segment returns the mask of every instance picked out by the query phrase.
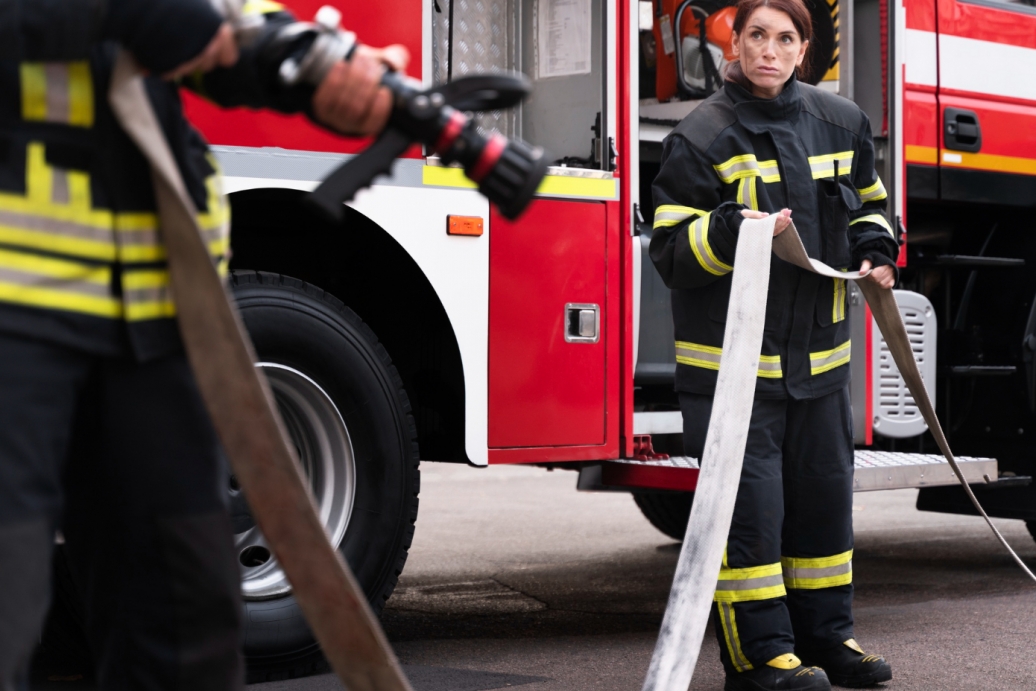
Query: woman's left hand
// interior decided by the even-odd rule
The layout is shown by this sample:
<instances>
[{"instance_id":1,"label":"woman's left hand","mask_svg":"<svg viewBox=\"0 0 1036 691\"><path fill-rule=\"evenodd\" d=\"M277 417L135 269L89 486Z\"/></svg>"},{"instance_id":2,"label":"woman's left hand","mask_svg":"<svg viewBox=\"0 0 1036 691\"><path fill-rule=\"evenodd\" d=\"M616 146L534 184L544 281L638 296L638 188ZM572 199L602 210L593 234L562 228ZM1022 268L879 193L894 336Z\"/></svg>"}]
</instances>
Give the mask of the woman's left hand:
<instances>
[{"instance_id":1,"label":"woman's left hand","mask_svg":"<svg viewBox=\"0 0 1036 691\"><path fill-rule=\"evenodd\" d=\"M888 265L876 267L865 279L877 283L881 288L890 289L895 285L895 273L892 267ZM871 261L866 259L861 262L860 272L864 272L871 269L872 265Z\"/></svg>"}]
</instances>

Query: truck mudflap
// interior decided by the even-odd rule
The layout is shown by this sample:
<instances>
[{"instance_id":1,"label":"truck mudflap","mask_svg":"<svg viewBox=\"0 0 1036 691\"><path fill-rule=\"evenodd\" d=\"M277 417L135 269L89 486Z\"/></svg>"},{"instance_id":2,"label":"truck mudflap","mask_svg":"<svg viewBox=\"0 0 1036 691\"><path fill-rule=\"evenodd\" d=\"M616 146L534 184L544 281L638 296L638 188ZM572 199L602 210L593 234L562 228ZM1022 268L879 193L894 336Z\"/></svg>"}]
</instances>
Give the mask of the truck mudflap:
<instances>
[{"instance_id":1,"label":"truck mudflap","mask_svg":"<svg viewBox=\"0 0 1036 691\"><path fill-rule=\"evenodd\" d=\"M942 455L928 454L857 450L855 454L854 491L858 491L949 486L959 484L947 461ZM581 469L578 486L580 490L648 489L682 491L692 491L696 489L699 470L698 459L683 456L641 461L633 460L610 461ZM968 483L979 485L997 482L998 464L994 458L957 457L957 461Z\"/></svg>"}]
</instances>

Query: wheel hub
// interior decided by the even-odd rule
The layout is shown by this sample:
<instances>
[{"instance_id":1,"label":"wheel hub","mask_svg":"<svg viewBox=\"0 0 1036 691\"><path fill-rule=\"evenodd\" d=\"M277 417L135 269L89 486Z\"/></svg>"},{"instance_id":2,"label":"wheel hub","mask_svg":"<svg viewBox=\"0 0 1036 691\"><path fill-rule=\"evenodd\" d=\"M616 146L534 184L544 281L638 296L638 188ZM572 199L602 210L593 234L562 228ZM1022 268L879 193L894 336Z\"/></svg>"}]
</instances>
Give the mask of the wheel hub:
<instances>
[{"instance_id":1,"label":"wheel hub","mask_svg":"<svg viewBox=\"0 0 1036 691\"><path fill-rule=\"evenodd\" d=\"M316 502L318 514L332 545L337 548L345 534L352 511L355 491L355 460L349 432L335 403L317 383L297 369L280 364L263 362L257 364L267 377L288 433ZM254 521L244 496L232 475L228 487L231 517L235 533L235 542L242 579L242 591L245 600L257 600L280 596L290 592L291 587Z\"/></svg>"}]
</instances>

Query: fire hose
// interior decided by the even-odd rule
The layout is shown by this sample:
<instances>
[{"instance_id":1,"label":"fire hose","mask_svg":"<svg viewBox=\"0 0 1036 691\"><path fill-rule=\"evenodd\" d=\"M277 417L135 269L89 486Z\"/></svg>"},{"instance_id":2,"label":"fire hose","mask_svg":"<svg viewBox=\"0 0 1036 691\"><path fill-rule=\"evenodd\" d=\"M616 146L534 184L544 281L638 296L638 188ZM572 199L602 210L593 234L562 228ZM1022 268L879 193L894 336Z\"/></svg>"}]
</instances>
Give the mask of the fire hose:
<instances>
[{"instance_id":1,"label":"fire hose","mask_svg":"<svg viewBox=\"0 0 1036 691\"><path fill-rule=\"evenodd\" d=\"M743 221L737 244L722 356L695 497L661 629L643 687L643 691L675 691L689 688L712 604L726 540L729 533L747 441L762 342L771 254L810 272L832 278L857 280L896 364L933 437L974 506L1015 561L1033 581L1036 577L1008 544L979 503L958 466L941 427L913 355L912 349L892 290L863 280L870 272L840 272L808 256L793 223L774 239L775 214L763 219Z\"/></svg>"},{"instance_id":2,"label":"fire hose","mask_svg":"<svg viewBox=\"0 0 1036 691\"><path fill-rule=\"evenodd\" d=\"M196 210L146 94L143 78L133 58L123 50L118 56L108 97L117 119L150 164L161 231L168 258L171 288L183 343L203 399L233 471L249 501L254 518L292 586L295 597L333 670L350 691L412 691L363 593L347 565L328 540L266 380L256 371L254 350L208 254L197 225ZM393 92L396 106L389 127L371 147L342 166L313 194L313 202L332 216L341 216L343 202L381 173L388 172L394 159L416 142L431 146L447 163L457 161L507 217L516 217L529 203L547 169L543 151L498 135L483 137L465 111L505 108L519 103L529 91L526 82L512 77L471 77L426 92L398 75L386 75L384 82ZM317 84L335 60L348 59L349 35L336 29L316 27L317 40L309 45L322 51L315 64L296 63L284 76Z\"/></svg>"}]
</instances>

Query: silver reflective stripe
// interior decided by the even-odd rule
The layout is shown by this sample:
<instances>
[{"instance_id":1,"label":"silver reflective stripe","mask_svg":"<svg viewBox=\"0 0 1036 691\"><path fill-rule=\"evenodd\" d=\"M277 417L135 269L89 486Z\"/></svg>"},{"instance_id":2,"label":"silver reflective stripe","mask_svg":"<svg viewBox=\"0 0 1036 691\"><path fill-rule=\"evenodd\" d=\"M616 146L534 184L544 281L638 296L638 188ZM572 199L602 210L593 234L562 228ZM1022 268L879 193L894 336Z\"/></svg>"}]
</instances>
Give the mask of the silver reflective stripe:
<instances>
[{"instance_id":1,"label":"silver reflective stripe","mask_svg":"<svg viewBox=\"0 0 1036 691\"><path fill-rule=\"evenodd\" d=\"M718 370L721 357L721 353L720 349L706 346L700 346L686 342L676 342L676 358L678 363Z\"/></svg>"},{"instance_id":2,"label":"silver reflective stripe","mask_svg":"<svg viewBox=\"0 0 1036 691\"><path fill-rule=\"evenodd\" d=\"M107 243L114 243L114 231L110 228L103 228L13 211L0 209L0 225L65 237Z\"/></svg>"},{"instance_id":3,"label":"silver reflective stripe","mask_svg":"<svg viewBox=\"0 0 1036 691\"><path fill-rule=\"evenodd\" d=\"M843 564L821 568L799 568L784 566L782 579L794 581L813 580L828 578L852 573L852 564L850 560L849 562Z\"/></svg>"},{"instance_id":4,"label":"silver reflective stripe","mask_svg":"<svg viewBox=\"0 0 1036 691\"><path fill-rule=\"evenodd\" d=\"M850 357L851 341L847 341L834 349L810 354L810 361L812 374L817 375L848 363Z\"/></svg>"},{"instance_id":5,"label":"silver reflective stripe","mask_svg":"<svg viewBox=\"0 0 1036 691\"><path fill-rule=\"evenodd\" d=\"M111 297L110 286L106 283L101 283L84 280L77 280L66 277L52 276L45 274L5 267L0 267L0 282L30 288L42 288L77 295L87 295L92 297L105 298Z\"/></svg>"},{"instance_id":6,"label":"silver reflective stripe","mask_svg":"<svg viewBox=\"0 0 1036 691\"><path fill-rule=\"evenodd\" d=\"M706 214L692 223L689 228L689 232L692 249L701 266L710 273L718 276L722 276L732 271L732 267L719 261L713 253L707 238L710 215Z\"/></svg>"},{"instance_id":7,"label":"silver reflective stripe","mask_svg":"<svg viewBox=\"0 0 1036 691\"><path fill-rule=\"evenodd\" d=\"M672 226L695 216L703 216L706 212L694 208L674 205L663 205L656 209L653 227L655 228Z\"/></svg>"},{"instance_id":8,"label":"silver reflective stripe","mask_svg":"<svg viewBox=\"0 0 1036 691\"><path fill-rule=\"evenodd\" d=\"M69 65L65 63L44 63L44 71L46 82L46 104L47 112L46 121L65 124L70 123L71 108L70 97L70 82Z\"/></svg>"},{"instance_id":9,"label":"silver reflective stripe","mask_svg":"<svg viewBox=\"0 0 1036 691\"><path fill-rule=\"evenodd\" d=\"M732 158L725 162L714 166L718 175L723 182L730 183L742 178L753 177L762 177L765 182L776 182L780 181L779 169L775 160L759 162L752 153Z\"/></svg>"},{"instance_id":10,"label":"silver reflective stripe","mask_svg":"<svg viewBox=\"0 0 1036 691\"><path fill-rule=\"evenodd\" d=\"M887 193L880 178L872 185L866 188L857 190L863 203L868 202L883 199L887 197Z\"/></svg>"},{"instance_id":11,"label":"silver reflective stripe","mask_svg":"<svg viewBox=\"0 0 1036 691\"><path fill-rule=\"evenodd\" d=\"M171 293L168 285L165 286L161 286L123 290L124 302L131 303L158 302L171 301Z\"/></svg>"},{"instance_id":12,"label":"silver reflective stripe","mask_svg":"<svg viewBox=\"0 0 1036 691\"><path fill-rule=\"evenodd\" d=\"M51 202L56 205L68 205L71 197L68 171L56 167L52 169L52 179Z\"/></svg>"},{"instance_id":13,"label":"silver reflective stripe","mask_svg":"<svg viewBox=\"0 0 1036 691\"><path fill-rule=\"evenodd\" d=\"M779 356L774 356L772 360L762 358L769 358L769 356L761 356L758 368L761 376L765 376L766 373L771 373L775 374L779 377L782 373L782 368Z\"/></svg>"},{"instance_id":14,"label":"silver reflective stripe","mask_svg":"<svg viewBox=\"0 0 1036 691\"><path fill-rule=\"evenodd\" d=\"M722 618L723 627L728 643L728 650L731 655L732 661L739 672L750 670L752 666L745 656L741 648L734 621L733 605L729 603L722 603L719 605Z\"/></svg>"},{"instance_id":15,"label":"silver reflective stripe","mask_svg":"<svg viewBox=\"0 0 1036 691\"><path fill-rule=\"evenodd\" d=\"M852 166L853 152L849 151L835 154L831 154L820 156L809 157L809 162L812 173L814 179L833 177L835 168L835 161L837 161L839 176L850 174Z\"/></svg>"},{"instance_id":16,"label":"silver reflective stripe","mask_svg":"<svg viewBox=\"0 0 1036 691\"><path fill-rule=\"evenodd\" d=\"M784 585L784 576L780 574L755 578L728 580L719 580L716 587L717 591L742 591L753 590Z\"/></svg>"}]
</instances>

